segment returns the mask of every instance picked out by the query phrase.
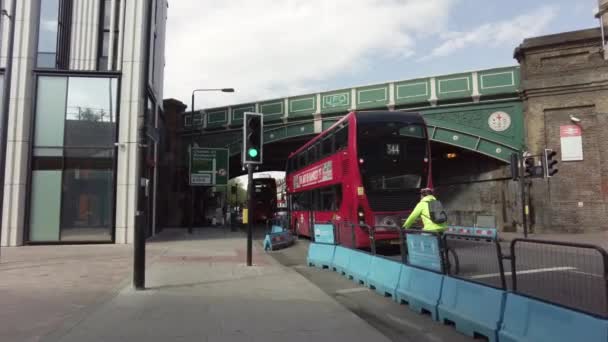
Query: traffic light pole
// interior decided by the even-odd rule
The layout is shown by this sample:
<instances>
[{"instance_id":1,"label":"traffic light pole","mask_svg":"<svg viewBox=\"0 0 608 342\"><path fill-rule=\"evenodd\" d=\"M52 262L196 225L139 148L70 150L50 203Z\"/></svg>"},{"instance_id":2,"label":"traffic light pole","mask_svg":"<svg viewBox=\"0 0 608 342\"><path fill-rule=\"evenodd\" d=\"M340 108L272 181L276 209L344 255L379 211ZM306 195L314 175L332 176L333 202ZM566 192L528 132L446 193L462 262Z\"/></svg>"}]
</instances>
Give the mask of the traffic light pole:
<instances>
[{"instance_id":1,"label":"traffic light pole","mask_svg":"<svg viewBox=\"0 0 608 342\"><path fill-rule=\"evenodd\" d=\"M529 209L526 200L525 169L524 157L522 153L522 157L520 160L520 175L519 179L521 195L522 211L522 223L524 235L526 239L528 236L528 213Z\"/></svg>"},{"instance_id":2,"label":"traffic light pole","mask_svg":"<svg viewBox=\"0 0 608 342\"><path fill-rule=\"evenodd\" d=\"M253 165L249 164L247 165L248 171L248 192L247 190L248 202L247 206L248 208L247 213L248 217L247 220L248 224L247 237L247 266L252 266L252 235L253 225L252 221L253 217L252 213L253 203Z\"/></svg>"}]
</instances>

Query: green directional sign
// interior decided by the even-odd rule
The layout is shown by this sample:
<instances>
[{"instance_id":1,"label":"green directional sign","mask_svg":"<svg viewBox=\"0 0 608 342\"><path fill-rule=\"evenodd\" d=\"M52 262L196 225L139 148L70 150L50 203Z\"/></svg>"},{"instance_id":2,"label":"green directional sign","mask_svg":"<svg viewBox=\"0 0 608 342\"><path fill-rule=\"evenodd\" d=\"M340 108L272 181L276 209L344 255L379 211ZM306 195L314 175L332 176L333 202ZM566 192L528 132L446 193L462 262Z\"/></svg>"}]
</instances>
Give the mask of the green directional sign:
<instances>
[{"instance_id":1,"label":"green directional sign","mask_svg":"<svg viewBox=\"0 0 608 342\"><path fill-rule=\"evenodd\" d=\"M229 174L229 154L228 149L216 148L198 148L196 147L191 149L190 160L190 186L212 186L227 185Z\"/></svg>"}]
</instances>

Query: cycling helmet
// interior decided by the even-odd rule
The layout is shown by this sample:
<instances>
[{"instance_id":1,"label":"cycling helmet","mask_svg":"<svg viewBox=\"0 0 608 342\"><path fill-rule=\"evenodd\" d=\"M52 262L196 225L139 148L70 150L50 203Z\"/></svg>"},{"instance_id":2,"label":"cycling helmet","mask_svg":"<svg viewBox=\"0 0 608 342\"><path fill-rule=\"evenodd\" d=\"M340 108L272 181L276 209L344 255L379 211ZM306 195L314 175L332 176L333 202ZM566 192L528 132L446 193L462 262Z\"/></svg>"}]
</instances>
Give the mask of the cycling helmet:
<instances>
[{"instance_id":1,"label":"cycling helmet","mask_svg":"<svg viewBox=\"0 0 608 342\"><path fill-rule=\"evenodd\" d=\"M420 194L424 196L432 195L433 193L433 189L431 188L424 188L420 190Z\"/></svg>"}]
</instances>

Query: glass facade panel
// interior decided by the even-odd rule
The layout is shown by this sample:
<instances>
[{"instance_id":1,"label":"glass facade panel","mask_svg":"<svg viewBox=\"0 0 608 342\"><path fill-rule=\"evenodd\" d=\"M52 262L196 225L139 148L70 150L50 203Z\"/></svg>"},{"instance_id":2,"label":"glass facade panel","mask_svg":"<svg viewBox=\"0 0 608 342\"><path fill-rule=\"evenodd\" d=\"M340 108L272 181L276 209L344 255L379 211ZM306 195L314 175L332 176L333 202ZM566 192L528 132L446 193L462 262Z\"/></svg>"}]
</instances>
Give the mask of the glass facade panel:
<instances>
[{"instance_id":1,"label":"glass facade panel","mask_svg":"<svg viewBox=\"0 0 608 342\"><path fill-rule=\"evenodd\" d=\"M0 89L3 89L4 87L4 75L2 74L0 74ZM3 92L0 92L0 108L2 108L3 102ZM0 37L1 35L1 29L0 31ZM1 5L1 0L0 2L0 7Z\"/></svg>"},{"instance_id":2,"label":"glass facade panel","mask_svg":"<svg viewBox=\"0 0 608 342\"><path fill-rule=\"evenodd\" d=\"M75 240L79 241L94 240L111 240L111 229L112 225L113 185L113 166L109 164L107 169L68 168L63 173L63 184L61 218L61 240Z\"/></svg>"},{"instance_id":3,"label":"glass facade panel","mask_svg":"<svg viewBox=\"0 0 608 342\"><path fill-rule=\"evenodd\" d=\"M114 166L117 111L117 90L118 82L115 78L39 76L38 85L35 133L32 164L32 178L40 179L40 175L53 174L59 186L41 185L38 180L33 181L30 211L30 241L108 241L112 240L114 193ZM42 205L50 201L55 204L48 206Z\"/></svg>"},{"instance_id":4,"label":"glass facade panel","mask_svg":"<svg viewBox=\"0 0 608 342\"><path fill-rule=\"evenodd\" d=\"M30 212L30 222L29 241L55 241L59 240L60 224L61 186L62 182L62 172L59 170L49 171L51 170L36 170L32 172L32 186Z\"/></svg>"},{"instance_id":5,"label":"glass facade panel","mask_svg":"<svg viewBox=\"0 0 608 342\"><path fill-rule=\"evenodd\" d=\"M103 11L103 18L104 16L103 25L103 29L107 29L108 30L110 29L111 21L111 0L105 0L103 6L104 6Z\"/></svg>"},{"instance_id":6,"label":"glass facade panel","mask_svg":"<svg viewBox=\"0 0 608 342\"><path fill-rule=\"evenodd\" d=\"M70 77L69 82L67 101L67 108L65 124L65 137L64 146L69 147L112 147L115 141L116 105L116 80L107 78Z\"/></svg>"},{"instance_id":7,"label":"glass facade panel","mask_svg":"<svg viewBox=\"0 0 608 342\"><path fill-rule=\"evenodd\" d=\"M43 68L54 68L56 64L57 41L59 14L59 0L41 0L38 44L38 55L37 66Z\"/></svg>"},{"instance_id":8,"label":"glass facade panel","mask_svg":"<svg viewBox=\"0 0 608 342\"><path fill-rule=\"evenodd\" d=\"M38 95L36 103L36 109L34 145L38 147L55 147L63 145L64 137L64 119L66 111L66 96L68 80L64 77L45 77L38 77ZM61 150L53 149L46 149L43 151L37 148L34 152L42 152L42 155L54 155L61 156Z\"/></svg>"}]
</instances>

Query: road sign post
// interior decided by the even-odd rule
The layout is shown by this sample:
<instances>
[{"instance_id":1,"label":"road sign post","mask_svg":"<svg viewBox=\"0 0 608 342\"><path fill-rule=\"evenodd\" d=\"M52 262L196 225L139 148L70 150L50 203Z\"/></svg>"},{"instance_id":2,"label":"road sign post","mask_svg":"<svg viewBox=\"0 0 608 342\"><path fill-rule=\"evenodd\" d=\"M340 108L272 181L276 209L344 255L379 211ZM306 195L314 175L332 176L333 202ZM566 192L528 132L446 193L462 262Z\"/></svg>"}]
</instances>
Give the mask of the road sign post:
<instances>
[{"instance_id":1,"label":"road sign post","mask_svg":"<svg viewBox=\"0 0 608 342\"><path fill-rule=\"evenodd\" d=\"M191 187L191 220L188 231L192 233L194 222L194 213L195 209L194 190L194 186L227 186L229 174L229 153L228 149L222 148L211 148L191 147L189 155L189 183Z\"/></svg>"}]
</instances>

